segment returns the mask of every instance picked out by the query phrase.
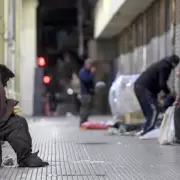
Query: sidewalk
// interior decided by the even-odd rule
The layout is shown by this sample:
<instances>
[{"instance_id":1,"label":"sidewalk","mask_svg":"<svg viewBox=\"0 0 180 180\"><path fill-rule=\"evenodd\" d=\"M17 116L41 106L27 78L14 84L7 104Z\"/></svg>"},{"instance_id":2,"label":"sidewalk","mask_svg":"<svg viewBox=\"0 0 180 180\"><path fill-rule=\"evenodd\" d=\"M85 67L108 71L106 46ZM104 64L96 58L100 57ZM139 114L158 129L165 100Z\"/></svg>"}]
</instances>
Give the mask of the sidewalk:
<instances>
[{"instance_id":1,"label":"sidewalk","mask_svg":"<svg viewBox=\"0 0 180 180\"><path fill-rule=\"evenodd\" d=\"M107 136L104 131L80 131L78 128L78 121L75 117L67 118L52 118L30 122L30 130L33 136L34 151L39 149L41 157L49 162L50 166L46 168L33 169L7 168L0 168L0 180L180 180L180 146L165 146L161 147L155 140L151 140L141 141L133 137L129 137ZM4 157L12 153L12 151L7 144L3 149Z\"/></svg>"}]
</instances>

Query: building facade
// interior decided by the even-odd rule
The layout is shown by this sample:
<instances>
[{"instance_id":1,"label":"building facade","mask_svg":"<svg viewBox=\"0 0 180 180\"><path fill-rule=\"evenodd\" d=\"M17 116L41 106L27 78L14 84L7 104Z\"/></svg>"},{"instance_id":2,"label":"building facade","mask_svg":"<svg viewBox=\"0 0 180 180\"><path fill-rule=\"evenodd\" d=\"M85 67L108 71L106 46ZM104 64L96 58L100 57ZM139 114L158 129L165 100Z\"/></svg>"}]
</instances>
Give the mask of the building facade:
<instances>
[{"instance_id":1,"label":"building facade","mask_svg":"<svg viewBox=\"0 0 180 180\"><path fill-rule=\"evenodd\" d=\"M19 54L20 46L20 38L19 34L20 26L20 19L21 13L20 15L21 0L8 0L4 1L0 1L0 10L1 8L0 15L0 64L4 64L10 68L16 75L16 79L12 80L8 86L7 93L8 96L20 100L20 77L19 73L20 59L20 52Z\"/></svg>"},{"instance_id":2,"label":"building facade","mask_svg":"<svg viewBox=\"0 0 180 180\"><path fill-rule=\"evenodd\" d=\"M91 52L90 55L95 53L97 59L101 59L106 57L110 56L108 60L112 60L116 59L117 71L123 74L135 74L140 73L148 67L152 63L174 53L180 55L180 7L180 0L138 0L134 1L126 0L99 0L96 5L95 12L94 11L95 16L94 35L95 41L93 41L100 50ZM180 80L176 73L179 69L179 66L177 69L172 75L169 82L171 87L180 93ZM108 51L102 52L105 46ZM104 44L100 43L104 40Z\"/></svg>"},{"instance_id":3,"label":"building facade","mask_svg":"<svg viewBox=\"0 0 180 180\"><path fill-rule=\"evenodd\" d=\"M1 0L0 3L0 63L4 64L14 72L15 72L16 78L9 83L7 90L7 96L19 100L23 110L24 114L30 116L33 114L34 96L34 75L36 64L36 14L37 0Z\"/></svg>"}]
</instances>

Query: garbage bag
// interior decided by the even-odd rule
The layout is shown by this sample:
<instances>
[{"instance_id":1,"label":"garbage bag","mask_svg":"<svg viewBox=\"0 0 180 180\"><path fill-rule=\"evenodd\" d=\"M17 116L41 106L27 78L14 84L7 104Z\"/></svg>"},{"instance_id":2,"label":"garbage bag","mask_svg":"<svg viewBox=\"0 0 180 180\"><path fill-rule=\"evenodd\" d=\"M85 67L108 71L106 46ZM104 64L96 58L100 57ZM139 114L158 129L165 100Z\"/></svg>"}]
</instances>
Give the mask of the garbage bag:
<instances>
[{"instance_id":1,"label":"garbage bag","mask_svg":"<svg viewBox=\"0 0 180 180\"><path fill-rule=\"evenodd\" d=\"M99 130L107 130L108 129L108 125L104 124L106 123L98 122L86 122L82 124L81 127L83 129Z\"/></svg>"},{"instance_id":2,"label":"garbage bag","mask_svg":"<svg viewBox=\"0 0 180 180\"><path fill-rule=\"evenodd\" d=\"M108 100L109 98L109 103L112 115L115 117L120 117L124 115L125 114L138 111L141 109L134 93L134 83L139 76L139 74L135 74L133 75L118 75L112 85L109 91L109 95Z\"/></svg>"},{"instance_id":3,"label":"garbage bag","mask_svg":"<svg viewBox=\"0 0 180 180\"><path fill-rule=\"evenodd\" d=\"M163 145L172 144L174 142L175 138L175 134L174 119L174 114L175 108L176 107L172 106L168 108L165 113L164 116L163 120L160 127L159 137L158 139L160 144Z\"/></svg>"}]
</instances>

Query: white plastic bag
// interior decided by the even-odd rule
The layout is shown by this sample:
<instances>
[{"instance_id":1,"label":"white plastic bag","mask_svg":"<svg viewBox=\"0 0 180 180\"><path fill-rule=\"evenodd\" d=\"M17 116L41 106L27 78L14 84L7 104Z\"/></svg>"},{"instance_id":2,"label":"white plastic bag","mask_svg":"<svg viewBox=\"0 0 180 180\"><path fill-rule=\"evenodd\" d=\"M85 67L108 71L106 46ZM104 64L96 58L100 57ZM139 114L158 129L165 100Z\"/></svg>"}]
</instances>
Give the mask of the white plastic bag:
<instances>
[{"instance_id":1,"label":"white plastic bag","mask_svg":"<svg viewBox=\"0 0 180 180\"><path fill-rule=\"evenodd\" d=\"M124 75L120 74L119 76L118 74L110 89L109 94L109 102L111 110L113 116L118 118L127 113L131 113L133 112L140 111L141 108L140 107L136 97L134 93L134 83L139 76L139 74L128 75Z\"/></svg>"},{"instance_id":2,"label":"white plastic bag","mask_svg":"<svg viewBox=\"0 0 180 180\"><path fill-rule=\"evenodd\" d=\"M160 144L163 145L172 144L175 138L175 134L174 119L174 108L175 110L174 106L170 107L169 107L166 111L162 122L160 128L159 138L158 139Z\"/></svg>"}]
</instances>

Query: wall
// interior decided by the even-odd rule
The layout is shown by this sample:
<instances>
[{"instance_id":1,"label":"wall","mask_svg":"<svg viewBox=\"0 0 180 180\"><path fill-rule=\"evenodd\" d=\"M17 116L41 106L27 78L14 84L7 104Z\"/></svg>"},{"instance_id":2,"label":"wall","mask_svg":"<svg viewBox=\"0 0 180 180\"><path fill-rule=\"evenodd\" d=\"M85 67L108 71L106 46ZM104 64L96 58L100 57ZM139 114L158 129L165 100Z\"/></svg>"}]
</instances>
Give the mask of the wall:
<instances>
[{"instance_id":1,"label":"wall","mask_svg":"<svg viewBox=\"0 0 180 180\"><path fill-rule=\"evenodd\" d=\"M95 60L108 61L112 61L117 55L117 39L113 38L114 39L103 39L95 40L91 40L89 43L88 52L89 50L88 55L89 57Z\"/></svg>"},{"instance_id":2,"label":"wall","mask_svg":"<svg viewBox=\"0 0 180 180\"><path fill-rule=\"evenodd\" d=\"M117 37L119 40L119 52L118 63L119 71L124 74L131 74L140 73L147 68L150 64L163 58L171 54L172 52L172 25L171 27L172 19L172 7L171 0L157 0L150 5L146 11L141 13L138 17L136 17L129 27L128 27ZM172 75L170 82L171 87L173 87L174 79Z\"/></svg>"},{"instance_id":3,"label":"wall","mask_svg":"<svg viewBox=\"0 0 180 180\"><path fill-rule=\"evenodd\" d=\"M176 10L176 22L175 35L176 33L175 40L175 53L180 56L180 0L176 0L176 6L175 4ZM175 84L176 92L180 93L180 75L174 74L176 75L175 78ZM179 74L180 72L180 65L179 65L176 70Z\"/></svg>"},{"instance_id":4,"label":"wall","mask_svg":"<svg viewBox=\"0 0 180 180\"><path fill-rule=\"evenodd\" d=\"M25 115L29 116L33 115L33 111L34 101L33 102L34 96L34 81L36 62L36 34L36 10L37 4L36 0L23 0L22 19L21 40L21 62L20 66L21 80L21 84L20 88L21 92L21 104L23 111Z\"/></svg>"},{"instance_id":5,"label":"wall","mask_svg":"<svg viewBox=\"0 0 180 180\"><path fill-rule=\"evenodd\" d=\"M95 10L95 25L94 23L95 31L94 29L95 35L93 36L98 37L100 37L99 36L107 26L113 17L117 12L120 8L127 0L98 0Z\"/></svg>"},{"instance_id":6,"label":"wall","mask_svg":"<svg viewBox=\"0 0 180 180\"><path fill-rule=\"evenodd\" d=\"M16 67L18 67L20 62L19 58L15 56L17 50L18 52L19 50L17 46L16 48L16 43L19 39L20 38L16 36L15 30L16 26L18 30L18 26L19 27L16 22L18 21L20 17L18 16L16 16L15 11L16 4L17 2L19 7L19 4L20 0L8 0L4 1L0 1L0 63L3 64L4 64L16 74ZM15 98L16 99L20 100L20 91L17 89L15 89L15 83L17 87L18 86L20 85L20 80L19 82L20 76L17 76L15 80L14 79L9 82L7 90L7 97Z\"/></svg>"}]
</instances>

